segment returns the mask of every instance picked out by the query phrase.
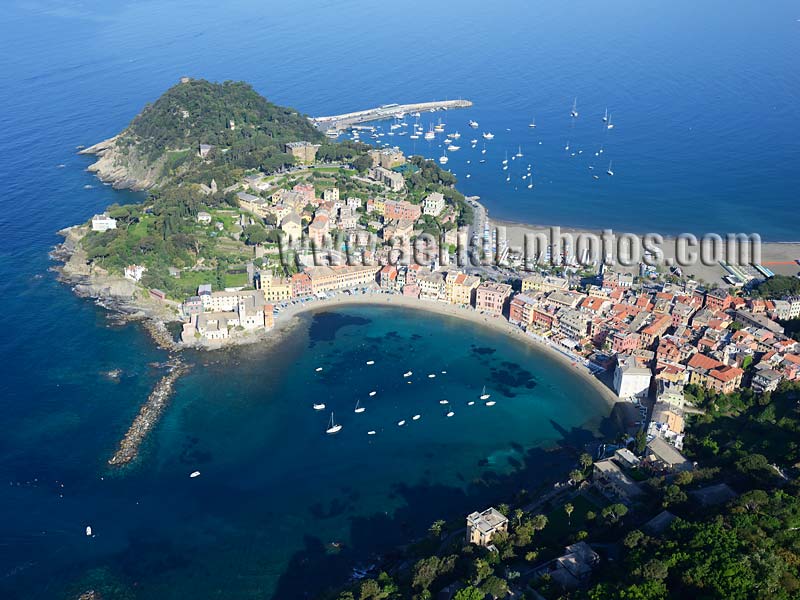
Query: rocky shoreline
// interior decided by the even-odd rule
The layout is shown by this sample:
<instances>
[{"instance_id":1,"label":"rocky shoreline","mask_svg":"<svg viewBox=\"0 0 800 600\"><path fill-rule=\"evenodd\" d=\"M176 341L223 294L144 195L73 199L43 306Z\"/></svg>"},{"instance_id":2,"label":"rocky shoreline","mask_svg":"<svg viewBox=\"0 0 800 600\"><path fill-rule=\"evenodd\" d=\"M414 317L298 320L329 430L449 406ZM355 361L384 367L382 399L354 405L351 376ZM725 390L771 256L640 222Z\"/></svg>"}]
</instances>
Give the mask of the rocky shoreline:
<instances>
[{"instance_id":1,"label":"rocky shoreline","mask_svg":"<svg viewBox=\"0 0 800 600\"><path fill-rule=\"evenodd\" d=\"M172 358L170 365L170 370L156 385L121 441L118 449L108 461L109 466L119 467L127 465L137 458L141 445L149 433L157 423L167 404L172 395L175 382L191 368L178 358Z\"/></svg>"},{"instance_id":2,"label":"rocky shoreline","mask_svg":"<svg viewBox=\"0 0 800 600\"><path fill-rule=\"evenodd\" d=\"M93 155L98 158L87 170L94 173L102 181L110 184L116 189L128 189L134 191L142 191L155 186L164 165L163 158L150 165L138 156L135 144L127 145L124 154L117 145L121 134L79 151L80 155Z\"/></svg>"}]
</instances>

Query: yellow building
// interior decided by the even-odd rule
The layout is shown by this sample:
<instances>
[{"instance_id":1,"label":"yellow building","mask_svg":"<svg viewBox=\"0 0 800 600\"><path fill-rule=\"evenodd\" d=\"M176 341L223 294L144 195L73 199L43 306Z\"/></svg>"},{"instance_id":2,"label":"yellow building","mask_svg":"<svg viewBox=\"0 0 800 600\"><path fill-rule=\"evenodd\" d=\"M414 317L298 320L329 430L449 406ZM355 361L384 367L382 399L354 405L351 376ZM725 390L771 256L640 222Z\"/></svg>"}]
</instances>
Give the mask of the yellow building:
<instances>
[{"instance_id":1,"label":"yellow building","mask_svg":"<svg viewBox=\"0 0 800 600\"><path fill-rule=\"evenodd\" d=\"M280 302L291 298L291 285L290 281L286 279L272 277L267 271L261 275L261 289L267 302Z\"/></svg>"},{"instance_id":2,"label":"yellow building","mask_svg":"<svg viewBox=\"0 0 800 600\"><path fill-rule=\"evenodd\" d=\"M445 282L446 294L448 302L455 305L471 305L477 288L480 284L480 279L476 276L467 275L458 271L448 272Z\"/></svg>"},{"instance_id":3,"label":"yellow building","mask_svg":"<svg viewBox=\"0 0 800 600\"><path fill-rule=\"evenodd\" d=\"M312 144L307 141L300 141L296 142L291 142L286 144L285 147L286 152L299 160L302 164L312 164L315 162L317 150L320 148L320 144Z\"/></svg>"},{"instance_id":4,"label":"yellow building","mask_svg":"<svg viewBox=\"0 0 800 600\"><path fill-rule=\"evenodd\" d=\"M339 266L333 267L320 266L316 267L308 267L304 270L311 277L313 293L342 289L349 289L369 285L375 282L379 266Z\"/></svg>"}]
</instances>

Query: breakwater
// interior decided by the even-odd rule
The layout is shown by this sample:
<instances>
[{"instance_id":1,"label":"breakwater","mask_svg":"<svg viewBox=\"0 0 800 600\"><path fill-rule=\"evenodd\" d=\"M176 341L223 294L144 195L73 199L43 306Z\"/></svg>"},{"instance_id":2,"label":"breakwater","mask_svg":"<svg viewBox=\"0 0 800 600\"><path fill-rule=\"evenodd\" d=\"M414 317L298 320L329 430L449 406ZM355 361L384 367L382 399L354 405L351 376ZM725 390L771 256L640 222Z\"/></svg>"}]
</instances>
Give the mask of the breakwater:
<instances>
[{"instance_id":1,"label":"breakwater","mask_svg":"<svg viewBox=\"0 0 800 600\"><path fill-rule=\"evenodd\" d=\"M467 108L473 105L472 101L459 99L455 100L436 101L408 104L391 104L369 109L336 115L311 118L312 123L322 130L335 129L345 129L354 125L361 123L389 118L410 113L463 108Z\"/></svg>"},{"instance_id":2,"label":"breakwater","mask_svg":"<svg viewBox=\"0 0 800 600\"><path fill-rule=\"evenodd\" d=\"M178 358L172 360L169 372L157 383L147 400L142 406L130 427L121 441L115 454L109 459L108 464L112 466L124 466L133 461L138 455L142 442L157 423L173 392L175 382L189 370L189 366Z\"/></svg>"}]
</instances>

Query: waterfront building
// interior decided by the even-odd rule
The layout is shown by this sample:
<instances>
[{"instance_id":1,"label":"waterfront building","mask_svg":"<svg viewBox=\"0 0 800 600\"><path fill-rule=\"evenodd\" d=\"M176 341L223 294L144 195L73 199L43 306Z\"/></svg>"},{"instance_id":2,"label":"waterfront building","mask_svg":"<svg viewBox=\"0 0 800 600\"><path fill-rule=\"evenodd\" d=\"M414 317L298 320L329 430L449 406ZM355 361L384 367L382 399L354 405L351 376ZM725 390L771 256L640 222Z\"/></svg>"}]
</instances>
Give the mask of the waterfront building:
<instances>
[{"instance_id":1,"label":"waterfront building","mask_svg":"<svg viewBox=\"0 0 800 600\"><path fill-rule=\"evenodd\" d=\"M655 468L669 472L673 472L688 471L693 469L693 464L689 461L673 446L664 439L660 437L655 437L647 443L645 457L648 463Z\"/></svg>"},{"instance_id":2,"label":"waterfront building","mask_svg":"<svg viewBox=\"0 0 800 600\"><path fill-rule=\"evenodd\" d=\"M511 323L523 326L527 328L532 324L534 317L534 310L539 303L534 297L523 294L517 294L511 301L509 309L509 320Z\"/></svg>"},{"instance_id":3,"label":"waterfront building","mask_svg":"<svg viewBox=\"0 0 800 600\"><path fill-rule=\"evenodd\" d=\"M298 141L285 144L285 149L288 154L290 154L302 164L313 164L316 158L316 154L321 145L317 144L313 144L307 141Z\"/></svg>"},{"instance_id":4,"label":"waterfront building","mask_svg":"<svg viewBox=\"0 0 800 600\"><path fill-rule=\"evenodd\" d=\"M292 295L292 286L291 281L283 278L273 277L270 271L265 271L259 273L256 279L256 288L262 291L267 302L280 302L290 299Z\"/></svg>"},{"instance_id":5,"label":"waterfront building","mask_svg":"<svg viewBox=\"0 0 800 600\"><path fill-rule=\"evenodd\" d=\"M474 512L467 516L467 542L485 547L489 546L494 535L499 532L508 532L508 519L501 513L493 507L491 507L481 512Z\"/></svg>"},{"instance_id":6,"label":"waterfront building","mask_svg":"<svg viewBox=\"0 0 800 600\"><path fill-rule=\"evenodd\" d=\"M445 277L443 273L439 272L433 272L422 275L417 278L417 284L420 290L420 299L435 300L447 300Z\"/></svg>"},{"instance_id":7,"label":"waterfront building","mask_svg":"<svg viewBox=\"0 0 800 600\"><path fill-rule=\"evenodd\" d=\"M648 368L639 366L633 356L623 356L617 355L617 365L614 374L614 389L618 397L624 399L637 397L639 398L646 397L649 391L652 377L652 371Z\"/></svg>"},{"instance_id":8,"label":"waterfront building","mask_svg":"<svg viewBox=\"0 0 800 600\"><path fill-rule=\"evenodd\" d=\"M107 213L103 213L94 215L91 220L91 225L92 231L102 232L115 229L117 228L117 223L116 219L109 217Z\"/></svg>"},{"instance_id":9,"label":"waterfront building","mask_svg":"<svg viewBox=\"0 0 800 600\"><path fill-rule=\"evenodd\" d=\"M397 289L398 275L398 270L396 266L392 265L385 265L378 273L379 284L382 289L393 291Z\"/></svg>"},{"instance_id":10,"label":"waterfront building","mask_svg":"<svg viewBox=\"0 0 800 600\"><path fill-rule=\"evenodd\" d=\"M459 305L472 306L474 301L475 291L480 284L480 278L472 275L467 275L460 272L454 271L448 273L446 279L446 295L450 304Z\"/></svg>"},{"instance_id":11,"label":"waterfront building","mask_svg":"<svg viewBox=\"0 0 800 600\"><path fill-rule=\"evenodd\" d=\"M308 273L297 273L292 275L290 280L291 290L291 296L294 298L300 298L310 296L313 294L313 288L311 279Z\"/></svg>"},{"instance_id":12,"label":"waterfront building","mask_svg":"<svg viewBox=\"0 0 800 600\"><path fill-rule=\"evenodd\" d=\"M491 282L484 282L477 287L475 293L475 308L492 314L501 315L505 312L512 292L511 286L507 284Z\"/></svg>"},{"instance_id":13,"label":"waterfront building","mask_svg":"<svg viewBox=\"0 0 800 600\"><path fill-rule=\"evenodd\" d=\"M577 310L563 309L558 314L558 324L559 332L566 337L576 342L581 342L590 336L592 320L590 316Z\"/></svg>"},{"instance_id":14,"label":"waterfront building","mask_svg":"<svg viewBox=\"0 0 800 600\"><path fill-rule=\"evenodd\" d=\"M310 276L312 283L312 288L315 293L341 289L349 289L366 286L375 282L379 266L322 266L306 267L305 272Z\"/></svg>"},{"instance_id":15,"label":"waterfront building","mask_svg":"<svg viewBox=\"0 0 800 600\"><path fill-rule=\"evenodd\" d=\"M445 209L445 200L443 195L439 192L433 192L426 197L423 202L424 209L423 210L423 214L437 217Z\"/></svg>"}]
</instances>

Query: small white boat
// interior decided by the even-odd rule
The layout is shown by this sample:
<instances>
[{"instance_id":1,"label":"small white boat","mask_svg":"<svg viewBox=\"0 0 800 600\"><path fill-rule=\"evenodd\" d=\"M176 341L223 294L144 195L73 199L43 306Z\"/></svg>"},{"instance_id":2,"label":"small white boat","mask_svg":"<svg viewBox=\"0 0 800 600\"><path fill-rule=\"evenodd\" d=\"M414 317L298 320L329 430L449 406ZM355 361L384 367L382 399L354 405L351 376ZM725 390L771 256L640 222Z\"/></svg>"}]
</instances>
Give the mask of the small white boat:
<instances>
[{"instance_id":1,"label":"small white boat","mask_svg":"<svg viewBox=\"0 0 800 600\"><path fill-rule=\"evenodd\" d=\"M605 113L602 119L604 121L602 122L607 122L609 117L608 113L608 109L606 107L605 112Z\"/></svg>"},{"instance_id":2,"label":"small white boat","mask_svg":"<svg viewBox=\"0 0 800 600\"><path fill-rule=\"evenodd\" d=\"M481 396L478 398L481 400L487 400L490 396L490 394L487 394L486 389L486 388L484 385Z\"/></svg>"},{"instance_id":3,"label":"small white boat","mask_svg":"<svg viewBox=\"0 0 800 600\"><path fill-rule=\"evenodd\" d=\"M446 149L444 153L440 158L439 156L439 163L441 164L445 164L447 163L449 159L446 153Z\"/></svg>"},{"instance_id":4,"label":"small white boat","mask_svg":"<svg viewBox=\"0 0 800 600\"><path fill-rule=\"evenodd\" d=\"M314 370L317 372L321 372L323 370L322 367L318 367Z\"/></svg>"},{"instance_id":5,"label":"small white boat","mask_svg":"<svg viewBox=\"0 0 800 600\"><path fill-rule=\"evenodd\" d=\"M459 146L451 144L447 146L447 150L452 152L460 150L460 146Z\"/></svg>"},{"instance_id":6,"label":"small white boat","mask_svg":"<svg viewBox=\"0 0 800 600\"><path fill-rule=\"evenodd\" d=\"M85 528L85 532L86 536L92 536L92 530L91 526L88 526Z\"/></svg>"},{"instance_id":7,"label":"small white boat","mask_svg":"<svg viewBox=\"0 0 800 600\"><path fill-rule=\"evenodd\" d=\"M534 186L533 182L532 181L527 185L528 189L532 189Z\"/></svg>"},{"instance_id":8,"label":"small white boat","mask_svg":"<svg viewBox=\"0 0 800 600\"><path fill-rule=\"evenodd\" d=\"M446 415L447 417L451 417L455 415L456 414L452 411L449 411Z\"/></svg>"},{"instance_id":9,"label":"small white boat","mask_svg":"<svg viewBox=\"0 0 800 600\"><path fill-rule=\"evenodd\" d=\"M577 104L577 97L576 97L573 103L573 105L572 109L570 113L571 117L576 118L578 117Z\"/></svg>"},{"instance_id":10,"label":"small white boat","mask_svg":"<svg viewBox=\"0 0 800 600\"><path fill-rule=\"evenodd\" d=\"M493 406L497 403L494 401L490 400L485 403L486 406L489 407Z\"/></svg>"},{"instance_id":11,"label":"small white boat","mask_svg":"<svg viewBox=\"0 0 800 600\"><path fill-rule=\"evenodd\" d=\"M370 397L372 397L376 395L377 393L377 391L371 391L369 394Z\"/></svg>"},{"instance_id":12,"label":"small white boat","mask_svg":"<svg viewBox=\"0 0 800 600\"><path fill-rule=\"evenodd\" d=\"M375 361L373 360L368 360L367 362L366 360L366 365L374 365L375 363Z\"/></svg>"},{"instance_id":13,"label":"small white boat","mask_svg":"<svg viewBox=\"0 0 800 600\"><path fill-rule=\"evenodd\" d=\"M447 371L446 370L442 370L441 373L442 374L447 374Z\"/></svg>"},{"instance_id":14,"label":"small white boat","mask_svg":"<svg viewBox=\"0 0 800 600\"><path fill-rule=\"evenodd\" d=\"M473 406L475 403L475 401L469 401L468 404L468 406Z\"/></svg>"},{"instance_id":15,"label":"small white boat","mask_svg":"<svg viewBox=\"0 0 800 600\"><path fill-rule=\"evenodd\" d=\"M409 377L414 374L413 373L412 371L408 371L402 375L404 376L402 377Z\"/></svg>"},{"instance_id":16,"label":"small white boat","mask_svg":"<svg viewBox=\"0 0 800 600\"><path fill-rule=\"evenodd\" d=\"M338 433L342 429L342 425L335 423L334 418L334 414L332 411L329 426L326 430L326 434L333 434Z\"/></svg>"},{"instance_id":17,"label":"small white boat","mask_svg":"<svg viewBox=\"0 0 800 600\"><path fill-rule=\"evenodd\" d=\"M607 174L610 176L612 176L614 175L614 171L612 169L612 163L610 160L609 165L609 166L607 170Z\"/></svg>"},{"instance_id":18,"label":"small white boat","mask_svg":"<svg viewBox=\"0 0 800 600\"><path fill-rule=\"evenodd\" d=\"M449 403L449 401L445 399L443 399L438 402L442 405L450 404Z\"/></svg>"},{"instance_id":19,"label":"small white boat","mask_svg":"<svg viewBox=\"0 0 800 600\"><path fill-rule=\"evenodd\" d=\"M533 118L531 122L528 125L529 128L536 128L535 118Z\"/></svg>"},{"instance_id":20,"label":"small white boat","mask_svg":"<svg viewBox=\"0 0 800 600\"><path fill-rule=\"evenodd\" d=\"M398 421L397 425L402 427L403 426L407 423L406 422L405 420L402 420Z\"/></svg>"},{"instance_id":21,"label":"small white boat","mask_svg":"<svg viewBox=\"0 0 800 600\"><path fill-rule=\"evenodd\" d=\"M478 141L477 139L472 139L471 141L470 139L470 144L474 146L477 145Z\"/></svg>"},{"instance_id":22,"label":"small white boat","mask_svg":"<svg viewBox=\"0 0 800 600\"><path fill-rule=\"evenodd\" d=\"M508 163L508 154L506 151L505 156L505 157L501 164L503 165L507 165Z\"/></svg>"},{"instance_id":23,"label":"small white boat","mask_svg":"<svg viewBox=\"0 0 800 600\"><path fill-rule=\"evenodd\" d=\"M412 420L419 420L421 417L421 415L419 414L417 414L412 417Z\"/></svg>"},{"instance_id":24,"label":"small white boat","mask_svg":"<svg viewBox=\"0 0 800 600\"><path fill-rule=\"evenodd\" d=\"M415 134L409 135L410 139L416 140L419 139L420 136L418 134L414 133Z\"/></svg>"},{"instance_id":25,"label":"small white boat","mask_svg":"<svg viewBox=\"0 0 800 600\"><path fill-rule=\"evenodd\" d=\"M369 435L375 435L376 433L376 431L374 430L370 430L366 433Z\"/></svg>"},{"instance_id":26,"label":"small white boat","mask_svg":"<svg viewBox=\"0 0 800 600\"><path fill-rule=\"evenodd\" d=\"M484 132L482 135L484 139L488 140L492 140L494 137L494 135L490 132Z\"/></svg>"},{"instance_id":27,"label":"small white boat","mask_svg":"<svg viewBox=\"0 0 800 600\"><path fill-rule=\"evenodd\" d=\"M428 375L428 378L435 378L436 376L436 375L432 373Z\"/></svg>"},{"instance_id":28,"label":"small white boat","mask_svg":"<svg viewBox=\"0 0 800 600\"><path fill-rule=\"evenodd\" d=\"M614 128L614 124L611 121L611 119L609 115L607 126L607 130L608 128L609 130Z\"/></svg>"},{"instance_id":29,"label":"small white boat","mask_svg":"<svg viewBox=\"0 0 800 600\"><path fill-rule=\"evenodd\" d=\"M521 146L518 146L518 151L515 156L515 157L519 158L523 157L523 153L521 151Z\"/></svg>"},{"instance_id":30,"label":"small white boat","mask_svg":"<svg viewBox=\"0 0 800 600\"><path fill-rule=\"evenodd\" d=\"M461 135L457 130L454 134L452 134L453 139L460 139Z\"/></svg>"},{"instance_id":31,"label":"small white boat","mask_svg":"<svg viewBox=\"0 0 800 600\"><path fill-rule=\"evenodd\" d=\"M479 123L477 121L471 120L469 122L469 126L474 129L478 128L479 127Z\"/></svg>"},{"instance_id":32,"label":"small white boat","mask_svg":"<svg viewBox=\"0 0 800 600\"><path fill-rule=\"evenodd\" d=\"M354 412L358 414L365 412L365 407L361 407L360 405L360 401L358 399L355 407Z\"/></svg>"},{"instance_id":33,"label":"small white boat","mask_svg":"<svg viewBox=\"0 0 800 600\"><path fill-rule=\"evenodd\" d=\"M312 405L314 410L318 411L323 410L327 407L326 406L324 403L316 403Z\"/></svg>"},{"instance_id":34,"label":"small white boat","mask_svg":"<svg viewBox=\"0 0 800 600\"><path fill-rule=\"evenodd\" d=\"M196 470L197 471L193 471L190 475L190 478L195 478L199 476L200 476L201 472Z\"/></svg>"},{"instance_id":35,"label":"small white boat","mask_svg":"<svg viewBox=\"0 0 800 600\"><path fill-rule=\"evenodd\" d=\"M569 151L570 147L570 145L568 141L564 149L565 151Z\"/></svg>"}]
</instances>

